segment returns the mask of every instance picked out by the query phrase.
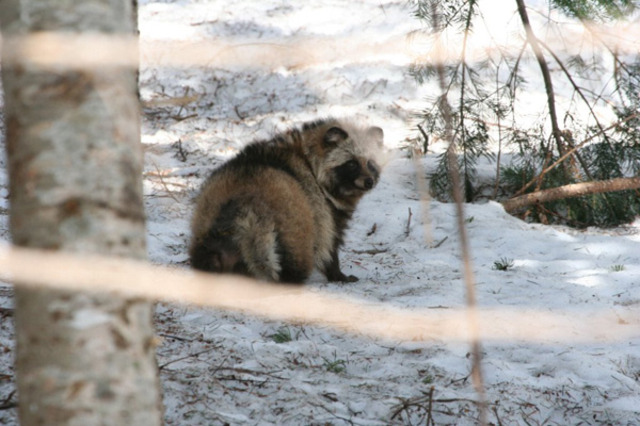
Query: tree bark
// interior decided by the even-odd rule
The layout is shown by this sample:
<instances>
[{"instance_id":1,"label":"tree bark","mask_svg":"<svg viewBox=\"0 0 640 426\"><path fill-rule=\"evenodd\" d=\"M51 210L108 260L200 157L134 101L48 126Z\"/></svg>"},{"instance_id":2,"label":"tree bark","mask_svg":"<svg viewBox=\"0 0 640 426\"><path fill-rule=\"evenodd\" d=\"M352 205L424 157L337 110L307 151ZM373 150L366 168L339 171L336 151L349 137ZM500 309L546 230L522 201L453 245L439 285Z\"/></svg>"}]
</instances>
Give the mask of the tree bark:
<instances>
[{"instance_id":1,"label":"tree bark","mask_svg":"<svg viewBox=\"0 0 640 426\"><path fill-rule=\"evenodd\" d=\"M619 178L603 181L586 182L567 185L560 187L539 191L517 197L507 200L502 203L506 211L511 211L534 204L548 202L567 198L578 197L591 194L636 189L640 188L640 177L633 177L631 178Z\"/></svg>"},{"instance_id":2,"label":"tree bark","mask_svg":"<svg viewBox=\"0 0 640 426\"><path fill-rule=\"evenodd\" d=\"M40 67L30 56L38 53L21 47L28 37L39 32L63 33L80 37L85 33L133 37L137 27L133 18L135 2L128 0L85 0L79 3L60 0L5 0L0 3L0 23L3 33L2 79L5 93L6 119L6 143L10 182L10 226L13 242L17 246L142 259L146 257L145 223L141 179L142 152L139 140L139 109L135 67L116 66L71 69L63 66ZM17 378L20 422L24 425L157 425L162 423L161 402L155 354L151 304L140 300L127 300L111 294L80 293L23 287L16 285Z\"/></svg>"}]
</instances>

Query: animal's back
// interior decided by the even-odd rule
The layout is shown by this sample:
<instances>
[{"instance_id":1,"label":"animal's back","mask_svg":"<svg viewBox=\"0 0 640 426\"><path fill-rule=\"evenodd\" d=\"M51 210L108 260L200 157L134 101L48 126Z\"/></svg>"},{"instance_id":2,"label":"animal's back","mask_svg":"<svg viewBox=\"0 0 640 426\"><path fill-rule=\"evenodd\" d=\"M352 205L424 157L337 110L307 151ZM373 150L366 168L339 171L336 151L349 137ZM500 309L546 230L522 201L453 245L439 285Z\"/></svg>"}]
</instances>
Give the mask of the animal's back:
<instances>
[{"instance_id":1,"label":"animal's back","mask_svg":"<svg viewBox=\"0 0 640 426\"><path fill-rule=\"evenodd\" d=\"M208 271L241 273L272 281L301 282L307 278L314 266L314 253L315 233L313 208L306 192L299 181L300 167L291 146L266 143L255 143L246 148L240 155L213 172L205 184L198 198L192 226L193 240L191 247L192 267Z\"/></svg>"}]
</instances>

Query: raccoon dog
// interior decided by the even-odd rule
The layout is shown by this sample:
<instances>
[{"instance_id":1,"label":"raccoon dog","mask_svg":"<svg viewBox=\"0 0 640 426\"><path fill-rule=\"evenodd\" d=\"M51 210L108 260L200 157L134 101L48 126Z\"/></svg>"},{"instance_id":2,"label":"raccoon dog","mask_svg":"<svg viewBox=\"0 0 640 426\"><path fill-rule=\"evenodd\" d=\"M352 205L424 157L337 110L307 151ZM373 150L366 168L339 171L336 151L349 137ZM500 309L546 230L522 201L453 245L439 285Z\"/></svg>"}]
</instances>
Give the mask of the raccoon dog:
<instances>
[{"instance_id":1,"label":"raccoon dog","mask_svg":"<svg viewBox=\"0 0 640 426\"><path fill-rule=\"evenodd\" d=\"M238 155L215 170L205 182L197 199L192 222L192 240L189 248L192 268L211 272L244 274L265 280L298 283L305 281L315 266L331 281L353 282L359 280L354 275L347 276L341 270L337 252L343 241L343 234L360 198L378 183L380 169L374 157L382 148L383 132L380 127L362 127L348 121L329 119L304 124L300 129L292 130L267 141L255 142L245 147Z\"/></svg>"}]
</instances>

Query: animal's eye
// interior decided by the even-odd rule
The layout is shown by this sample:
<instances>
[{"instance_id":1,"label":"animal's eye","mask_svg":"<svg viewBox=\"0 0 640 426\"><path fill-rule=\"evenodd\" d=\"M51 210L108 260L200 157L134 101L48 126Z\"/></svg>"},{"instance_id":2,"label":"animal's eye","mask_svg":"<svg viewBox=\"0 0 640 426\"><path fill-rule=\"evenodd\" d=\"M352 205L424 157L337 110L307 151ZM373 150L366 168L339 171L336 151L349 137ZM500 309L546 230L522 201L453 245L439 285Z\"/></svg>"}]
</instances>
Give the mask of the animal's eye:
<instances>
[{"instance_id":1,"label":"animal's eye","mask_svg":"<svg viewBox=\"0 0 640 426\"><path fill-rule=\"evenodd\" d=\"M359 163L355 160L351 160L346 163L345 164L345 165L349 170L354 171L359 169Z\"/></svg>"}]
</instances>

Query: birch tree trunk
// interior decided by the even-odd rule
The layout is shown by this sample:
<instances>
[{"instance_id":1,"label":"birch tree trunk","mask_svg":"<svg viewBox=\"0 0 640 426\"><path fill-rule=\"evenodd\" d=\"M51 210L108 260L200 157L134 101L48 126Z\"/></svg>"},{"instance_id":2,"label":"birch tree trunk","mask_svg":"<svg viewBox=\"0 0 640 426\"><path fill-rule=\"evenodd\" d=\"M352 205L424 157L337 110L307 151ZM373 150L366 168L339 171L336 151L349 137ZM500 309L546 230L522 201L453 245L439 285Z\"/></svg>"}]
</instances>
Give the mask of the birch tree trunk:
<instances>
[{"instance_id":1,"label":"birch tree trunk","mask_svg":"<svg viewBox=\"0 0 640 426\"><path fill-rule=\"evenodd\" d=\"M82 34L132 36L137 26L134 20L135 2L131 0L1 0L0 5L0 26L3 32L2 71L6 111L6 142L10 182L10 225L13 243L25 247L137 258L146 258L145 224L141 182L142 151L139 141L139 105L137 94L136 67L121 64L71 68L63 64L44 66L35 59L56 53L49 45L46 52L27 47L34 34L66 34L81 40ZM159 425L162 419L152 323L152 305L145 301L123 299L115 295L92 292L76 293L16 286L17 377L20 421L24 425ZM76 51L79 56L96 53L88 49Z\"/></svg>"}]
</instances>

